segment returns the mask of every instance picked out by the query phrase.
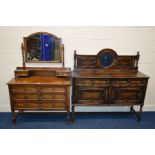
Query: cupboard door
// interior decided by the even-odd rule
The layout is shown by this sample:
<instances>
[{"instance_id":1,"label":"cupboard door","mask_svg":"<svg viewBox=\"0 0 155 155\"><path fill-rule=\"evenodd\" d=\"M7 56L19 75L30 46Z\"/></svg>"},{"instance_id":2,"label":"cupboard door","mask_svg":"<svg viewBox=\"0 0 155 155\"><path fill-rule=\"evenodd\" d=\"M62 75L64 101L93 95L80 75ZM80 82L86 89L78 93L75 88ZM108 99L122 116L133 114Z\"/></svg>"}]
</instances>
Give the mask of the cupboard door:
<instances>
[{"instance_id":1,"label":"cupboard door","mask_svg":"<svg viewBox=\"0 0 155 155\"><path fill-rule=\"evenodd\" d=\"M133 89L128 88L124 89L126 88L119 88L117 89L113 89L112 92L111 100L111 104L116 105L137 105L141 104L142 94L142 89L134 88L136 89L132 88Z\"/></svg>"},{"instance_id":2,"label":"cupboard door","mask_svg":"<svg viewBox=\"0 0 155 155\"><path fill-rule=\"evenodd\" d=\"M90 105L105 104L107 95L107 90L106 88L104 89L79 89L75 92L77 92L76 95L76 99L78 103L76 104Z\"/></svg>"}]
</instances>

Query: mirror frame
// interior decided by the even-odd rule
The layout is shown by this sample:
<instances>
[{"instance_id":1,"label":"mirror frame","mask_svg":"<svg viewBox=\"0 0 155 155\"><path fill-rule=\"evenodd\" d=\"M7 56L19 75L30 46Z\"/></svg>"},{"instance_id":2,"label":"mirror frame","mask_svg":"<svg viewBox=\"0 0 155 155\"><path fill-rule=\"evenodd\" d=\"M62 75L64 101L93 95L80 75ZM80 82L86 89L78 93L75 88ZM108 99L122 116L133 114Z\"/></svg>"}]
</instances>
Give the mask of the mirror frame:
<instances>
[{"instance_id":1,"label":"mirror frame","mask_svg":"<svg viewBox=\"0 0 155 155\"><path fill-rule=\"evenodd\" d=\"M45 32L36 32L34 33L33 33L27 36L28 37L23 37L23 42L21 46L22 52L23 64L23 68L25 65L25 63L62 63L63 67L64 65L64 44L62 44L62 39L58 37L51 33ZM60 61L55 60L47 61L29 61L27 58L28 51L27 50L27 39L31 37L32 36L37 35L40 34L47 34L61 40L60 45Z\"/></svg>"}]
</instances>

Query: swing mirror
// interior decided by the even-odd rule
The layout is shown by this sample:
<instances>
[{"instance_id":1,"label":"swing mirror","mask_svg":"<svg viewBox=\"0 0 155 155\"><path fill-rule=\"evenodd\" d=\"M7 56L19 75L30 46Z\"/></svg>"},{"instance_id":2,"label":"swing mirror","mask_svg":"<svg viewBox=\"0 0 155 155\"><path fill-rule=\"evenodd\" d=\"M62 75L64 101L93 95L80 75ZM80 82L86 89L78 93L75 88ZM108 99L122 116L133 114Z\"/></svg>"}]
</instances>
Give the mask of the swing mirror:
<instances>
[{"instance_id":1,"label":"swing mirror","mask_svg":"<svg viewBox=\"0 0 155 155\"><path fill-rule=\"evenodd\" d=\"M24 37L23 51L24 55L25 62L45 62L60 63L64 60L62 60L64 50L63 45L61 41L61 39L54 35L46 32L37 32L32 34L27 37Z\"/></svg>"}]
</instances>

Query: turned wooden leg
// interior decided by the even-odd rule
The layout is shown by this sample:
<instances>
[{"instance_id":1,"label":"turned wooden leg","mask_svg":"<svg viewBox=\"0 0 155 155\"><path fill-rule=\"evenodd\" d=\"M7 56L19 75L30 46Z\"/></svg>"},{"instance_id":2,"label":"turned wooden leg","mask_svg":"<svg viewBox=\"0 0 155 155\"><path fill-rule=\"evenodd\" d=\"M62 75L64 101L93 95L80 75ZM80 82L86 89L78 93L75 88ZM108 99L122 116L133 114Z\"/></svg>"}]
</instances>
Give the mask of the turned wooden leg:
<instances>
[{"instance_id":1,"label":"turned wooden leg","mask_svg":"<svg viewBox=\"0 0 155 155\"><path fill-rule=\"evenodd\" d=\"M132 112L136 115L136 116L138 123L141 119L141 116L143 105L140 105L140 109L137 113L133 107L132 105L130 109L131 111Z\"/></svg>"},{"instance_id":2,"label":"turned wooden leg","mask_svg":"<svg viewBox=\"0 0 155 155\"><path fill-rule=\"evenodd\" d=\"M13 113L12 120L15 125L16 123L16 119L18 115L18 113L14 112Z\"/></svg>"},{"instance_id":3,"label":"turned wooden leg","mask_svg":"<svg viewBox=\"0 0 155 155\"><path fill-rule=\"evenodd\" d=\"M23 113L25 111L23 110L19 110L19 113Z\"/></svg>"},{"instance_id":4,"label":"turned wooden leg","mask_svg":"<svg viewBox=\"0 0 155 155\"><path fill-rule=\"evenodd\" d=\"M133 106L130 107L130 112L133 112Z\"/></svg>"},{"instance_id":5,"label":"turned wooden leg","mask_svg":"<svg viewBox=\"0 0 155 155\"><path fill-rule=\"evenodd\" d=\"M136 121L140 121L141 120L141 116L143 105L140 105L140 109L138 113L138 120Z\"/></svg>"},{"instance_id":6,"label":"turned wooden leg","mask_svg":"<svg viewBox=\"0 0 155 155\"><path fill-rule=\"evenodd\" d=\"M74 106L72 106L72 124L74 122L75 116Z\"/></svg>"},{"instance_id":7,"label":"turned wooden leg","mask_svg":"<svg viewBox=\"0 0 155 155\"><path fill-rule=\"evenodd\" d=\"M68 110L67 115L67 124L70 124L70 112Z\"/></svg>"}]
</instances>

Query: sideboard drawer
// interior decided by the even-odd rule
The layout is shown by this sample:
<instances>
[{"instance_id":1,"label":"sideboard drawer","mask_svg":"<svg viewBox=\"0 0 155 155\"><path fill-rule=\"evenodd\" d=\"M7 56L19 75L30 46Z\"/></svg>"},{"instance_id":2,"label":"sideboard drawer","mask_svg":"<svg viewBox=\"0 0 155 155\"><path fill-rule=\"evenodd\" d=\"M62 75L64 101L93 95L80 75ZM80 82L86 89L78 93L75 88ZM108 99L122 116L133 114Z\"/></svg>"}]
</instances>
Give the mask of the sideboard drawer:
<instances>
[{"instance_id":1,"label":"sideboard drawer","mask_svg":"<svg viewBox=\"0 0 155 155\"><path fill-rule=\"evenodd\" d=\"M145 86L147 81L145 80L132 80L128 79L126 80L116 80L112 81L112 86L115 87L132 87L141 86Z\"/></svg>"},{"instance_id":2,"label":"sideboard drawer","mask_svg":"<svg viewBox=\"0 0 155 155\"><path fill-rule=\"evenodd\" d=\"M110 82L110 80L100 79L94 79L93 82L93 87L104 87L109 86Z\"/></svg>"},{"instance_id":3,"label":"sideboard drawer","mask_svg":"<svg viewBox=\"0 0 155 155\"><path fill-rule=\"evenodd\" d=\"M108 86L110 82L109 80L99 79L76 79L75 85L78 86L82 87L80 86L85 87L101 87Z\"/></svg>"},{"instance_id":4,"label":"sideboard drawer","mask_svg":"<svg viewBox=\"0 0 155 155\"><path fill-rule=\"evenodd\" d=\"M88 87L92 86L92 80L90 79L76 79L75 85L76 84L78 86L90 86Z\"/></svg>"}]
</instances>

